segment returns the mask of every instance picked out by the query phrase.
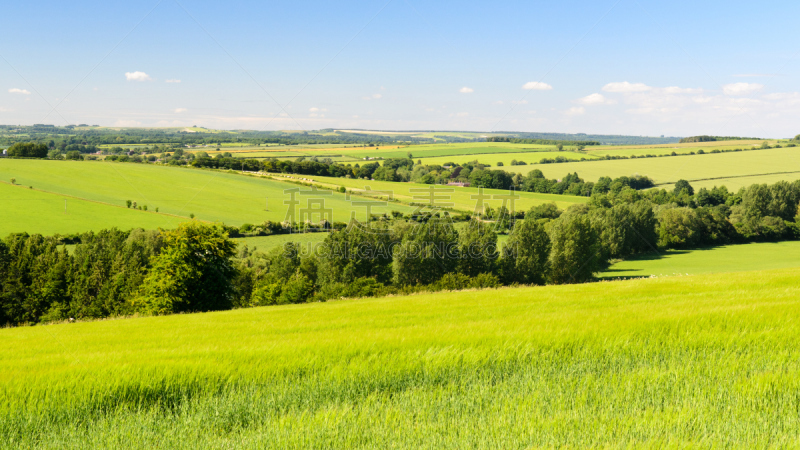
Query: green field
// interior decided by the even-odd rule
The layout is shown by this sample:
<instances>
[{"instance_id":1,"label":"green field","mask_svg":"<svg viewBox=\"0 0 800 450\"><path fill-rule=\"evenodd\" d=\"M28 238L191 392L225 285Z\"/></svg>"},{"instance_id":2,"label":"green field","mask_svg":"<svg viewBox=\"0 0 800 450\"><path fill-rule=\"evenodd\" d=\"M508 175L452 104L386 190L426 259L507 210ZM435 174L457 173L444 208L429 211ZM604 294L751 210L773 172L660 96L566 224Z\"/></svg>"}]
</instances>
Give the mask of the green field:
<instances>
[{"instance_id":1,"label":"green field","mask_svg":"<svg viewBox=\"0 0 800 450\"><path fill-rule=\"evenodd\" d=\"M306 178L324 187L334 187L341 186L360 192L369 187L371 191L389 191L393 193L395 199L405 202L427 203L425 192L413 192L412 189L425 190L433 186L438 191L452 190L452 192L435 194L450 197L440 201L452 203L455 209L470 212L475 210L477 200L471 197L479 194L479 189L470 187L454 187L438 186L414 183L403 183L315 176ZM555 203L559 208L564 209L574 204L587 202L589 198L566 195L532 193L528 192L515 192L520 197L515 203L515 211L527 210L534 206L546 203ZM508 191L489 189L483 189L484 195L509 195ZM486 204L494 208L499 208L503 203L503 199L485 199ZM296 175L286 176L274 175L275 179L301 179L306 177Z\"/></svg>"},{"instance_id":2,"label":"green field","mask_svg":"<svg viewBox=\"0 0 800 450\"><path fill-rule=\"evenodd\" d=\"M406 146L408 147L389 146L378 148L368 148L362 147L329 149L312 151L308 152L322 157L325 153L343 154L358 159L362 159L366 157L399 158L406 158L408 153L412 153L413 159L443 156L468 155L476 155L515 152L523 153L528 152L539 152L555 150L555 146L525 144L495 143L478 142L475 143L441 144Z\"/></svg>"},{"instance_id":3,"label":"green field","mask_svg":"<svg viewBox=\"0 0 800 450\"><path fill-rule=\"evenodd\" d=\"M763 183L762 178L766 179L780 173L780 178L789 181L800 179L800 147L750 151L670 157L593 161L536 165L548 178L560 178L569 173L575 172L587 181L595 181L603 176L615 177L638 175L649 176L658 184L671 184L681 179L689 180L695 187L711 186L725 184L730 190L756 183ZM531 166L508 166L504 170L525 173L531 170Z\"/></svg>"},{"instance_id":4,"label":"green field","mask_svg":"<svg viewBox=\"0 0 800 450\"><path fill-rule=\"evenodd\" d=\"M679 278L665 278L551 287L517 288L235 310L226 312L115 320L0 330L0 380L0 447L79 448L380 448L683 447L797 447L800 443L800 275L795 269Z\"/></svg>"},{"instance_id":5,"label":"green field","mask_svg":"<svg viewBox=\"0 0 800 450\"><path fill-rule=\"evenodd\" d=\"M553 159L560 156L572 161L579 161L582 159L592 160L597 158L594 156L575 152L537 151L538 152L515 153L506 153L488 154L476 156L472 155L468 156L446 156L440 157L422 158L422 164L443 165L449 163L462 164L476 160L481 163L488 164L494 169L506 170L510 172L515 172L530 166L511 166L511 160L523 161L530 165L537 164L544 158ZM504 163L503 167L498 166L498 162ZM531 167L527 170L532 170L540 167Z\"/></svg>"},{"instance_id":6,"label":"green field","mask_svg":"<svg viewBox=\"0 0 800 450\"><path fill-rule=\"evenodd\" d=\"M290 158L315 156L322 158L334 156L337 162L348 163L360 162L369 157L375 158L406 157L408 153L425 164L467 163L474 160L506 171L526 174L534 169L541 169L548 178L560 178L569 173L576 172L587 181L595 181L602 176L620 177L638 174L651 177L659 184L669 185L680 179L687 179L696 187L711 187L725 184L730 190L756 183L773 183L780 180L800 180L800 151L797 147L711 154L713 150L753 149L766 141L758 140L735 140L696 143L637 146L591 146L581 153L569 151L555 152L554 146L522 144L474 142L468 143L411 145L413 146L355 147L319 146L315 148L274 147L269 150L245 151L233 155L243 157L267 157ZM616 160L578 161L584 158L589 160L608 155L619 156L668 155L673 152L686 156ZM544 165L536 164L543 158L555 158L560 155L576 162ZM510 166L513 159L529 163L524 166ZM701 150L705 151L705 155L688 155ZM767 144L774 145L779 141L767 140ZM502 161L502 168L496 165Z\"/></svg>"},{"instance_id":7,"label":"green field","mask_svg":"<svg viewBox=\"0 0 800 450\"><path fill-rule=\"evenodd\" d=\"M297 185L269 179L226 172L155 165L125 163L34 160L5 160L0 163L0 179L8 180L14 176L21 185L31 185L38 189L117 206L124 206L126 200L136 201L140 205L147 205L150 210L158 207L160 212L186 217L194 213L198 219L238 226L244 223L258 224L268 220L281 222L285 219L288 207L283 202L290 198L283 190L301 188ZM353 210L362 221L366 216L366 207L352 205L343 194L333 193L329 195L299 195L295 198L302 203L296 206L296 221L300 222L299 209L308 207L307 201L311 198L325 198L325 207L332 210L334 221L348 221ZM375 207L372 212L381 213L396 210L406 213L412 212L414 208L397 203L382 207ZM24 222L32 228L38 226L36 222ZM98 223L93 229L104 228L104 224ZM314 215L313 221L318 221L320 216ZM1 205L7 201L0 198Z\"/></svg>"},{"instance_id":8,"label":"green field","mask_svg":"<svg viewBox=\"0 0 800 450\"><path fill-rule=\"evenodd\" d=\"M645 255L620 262L613 265L599 276L603 278L694 275L699 274L787 268L800 268L800 241L787 241L775 243L756 243L691 250L668 250L657 254Z\"/></svg>"},{"instance_id":9,"label":"green field","mask_svg":"<svg viewBox=\"0 0 800 450\"><path fill-rule=\"evenodd\" d=\"M136 228L153 229L160 228L170 229L176 227L180 222L188 219L157 213L150 211L146 212L127 208L123 205L115 206L32 190L25 186L14 186L0 181L0 208L3 212L0 222L0 239L13 232L26 232L30 234L41 234L45 235L79 233L102 228L115 228L126 229Z\"/></svg>"},{"instance_id":10,"label":"green field","mask_svg":"<svg viewBox=\"0 0 800 450\"><path fill-rule=\"evenodd\" d=\"M587 152L592 155L601 156L609 155L626 156L658 155L675 153L680 154L687 154L701 150L708 153L716 149L720 150L749 149L761 146L764 140L732 140L728 141L717 141L690 143L678 144L680 143L670 144L648 145L643 146L637 145L615 146L594 146L586 148ZM773 140L766 140L769 146L777 143L779 141Z\"/></svg>"}]
</instances>

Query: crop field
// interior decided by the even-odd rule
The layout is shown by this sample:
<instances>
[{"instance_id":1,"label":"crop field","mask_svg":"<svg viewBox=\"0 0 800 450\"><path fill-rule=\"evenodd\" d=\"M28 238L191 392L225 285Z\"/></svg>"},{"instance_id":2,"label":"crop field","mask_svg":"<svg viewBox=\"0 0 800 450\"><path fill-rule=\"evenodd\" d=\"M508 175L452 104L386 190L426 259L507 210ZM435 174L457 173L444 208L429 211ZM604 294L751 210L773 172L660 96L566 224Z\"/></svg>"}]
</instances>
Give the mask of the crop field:
<instances>
[{"instance_id":1,"label":"crop field","mask_svg":"<svg viewBox=\"0 0 800 450\"><path fill-rule=\"evenodd\" d=\"M262 158L274 157L289 159L300 157L330 157L340 163L362 163L365 158L406 158L408 153L425 164L463 163L476 160L495 168L525 174L534 169L541 169L548 178L559 178L568 173L576 172L587 181L595 181L602 176L630 176L636 174L650 176L659 184L671 184L680 179L687 179L696 187L711 187L725 184L730 190L756 183L772 183L776 181L800 179L800 151L797 147L761 150L747 150L759 146L764 142L773 145L781 141L736 140L680 144L668 144L641 146L589 146L581 153L570 151L554 152L555 146L503 143L488 143L484 142L403 146L399 145L376 147L307 146L303 148L288 146L255 149L238 152L233 152L234 156ZM673 152L683 156L673 157L586 161L608 155L617 156L669 155ZM541 158L555 158L560 156L576 161L572 163L538 165ZM743 149L748 151L711 154L713 150L728 150ZM511 160L525 161L527 166L511 166ZM702 150L707 154L688 155Z\"/></svg>"},{"instance_id":2,"label":"crop field","mask_svg":"<svg viewBox=\"0 0 800 450\"><path fill-rule=\"evenodd\" d=\"M55 448L70 447L182 448L211 447L264 448L383 448L676 447L685 445L751 447L800 445L800 396L800 274L795 270L639 280L554 287L512 288L238 310L214 313L114 320L0 330L4 350L0 362L0 446Z\"/></svg>"},{"instance_id":3,"label":"crop field","mask_svg":"<svg viewBox=\"0 0 800 450\"><path fill-rule=\"evenodd\" d=\"M407 203L428 203L429 193L425 191L433 187L438 192L434 195L449 197L436 201L436 204L447 203L452 203L452 208L463 211L471 212L475 210L477 199L472 198L480 193L479 188L465 187L453 187L412 183L403 183L315 176L310 178L316 184L326 187L334 187L343 186L356 192L365 191L368 186L371 191L390 191L396 200ZM515 211L527 210L534 206L546 203L554 203L560 208L564 209L574 204L587 202L589 198L566 195L532 193L518 191L514 194L520 196L515 202ZM487 198L483 201L494 209L503 206L503 198ZM483 189L484 195L491 196L502 196L509 195L508 191L492 189ZM272 175L276 179L302 179L302 176L292 175ZM368 190L366 193L374 197L387 197L380 194L371 194Z\"/></svg>"},{"instance_id":4,"label":"crop field","mask_svg":"<svg viewBox=\"0 0 800 450\"><path fill-rule=\"evenodd\" d=\"M537 164L544 158L553 159L560 156L574 161L598 159L596 156L574 152L562 151L564 152L552 151L535 151L537 152L513 153L482 154L479 156L447 156L426 158L422 158L422 164L430 164L443 165L448 163L463 164L477 159L478 162L490 165L494 169L501 169L511 171L519 171L520 167L524 169L527 166L511 166L512 160L523 161L530 165ZM503 166L499 167L497 162L502 162ZM539 166L528 169L531 170Z\"/></svg>"},{"instance_id":5,"label":"crop field","mask_svg":"<svg viewBox=\"0 0 800 450\"><path fill-rule=\"evenodd\" d=\"M598 276L602 278L664 276L677 276L726 272L734 272L767 269L800 268L800 241L786 241L774 243L756 243L689 250L670 250L655 254L639 256L615 264Z\"/></svg>"},{"instance_id":6,"label":"crop field","mask_svg":"<svg viewBox=\"0 0 800 450\"><path fill-rule=\"evenodd\" d=\"M24 232L43 235L81 233L89 230L115 227L122 229L138 228L151 229L161 228L170 229L187 219L153 212L128 209L122 205L114 206L30 189L26 186L14 186L0 181L0 207L3 211L0 223L0 239L14 232Z\"/></svg>"},{"instance_id":7,"label":"crop field","mask_svg":"<svg viewBox=\"0 0 800 450\"><path fill-rule=\"evenodd\" d=\"M680 154L687 154L701 150L707 153L716 150L750 149L759 147L765 140L731 140L729 141L713 141L707 142L664 144L640 146L636 145L620 146L594 146L585 148L589 154L600 156L610 155L627 156L633 156L670 154L673 152ZM780 141L775 140L766 140L767 144L772 146Z\"/></svg>"},{"instance_id":8,"label":"crop field","mask_svg":"<svg viewBox=\"0 0 800 450\"><path fill-rule=\"evenodd\" d=\"M264 178L224 172L173 167L124 163L21 160L0 161L0 179L16 178L17 183L45 191L123 207L128 199L154 210L157 206L160 212L187 218L193 213L200 220L225 223L236 226L246 223L258 224L267 220L284 221L289 207L282 202L290 199L289 194L284 194L284 189L298 189L297 185ZM296 221L300 221L300 208L309 208L308 200L312 198L325 198L325 208L332 209L334 221L348 221L352 211L363 221L367 209L363 206L354 206L343 194L330 193L326 195L297 194L299 204L295 206ZM381 213L396 210L406 213L412 212L414 208L396 203L386 207L376 206L372 212ZM35 222L27 222L31 229L40 225ZM0 205L6 204L6 200L0 198ZM314 222L319 220L319 215L312 217Z\"/></svg>"},{"instance_id":9,"label":"crop field","mask_svg":"<svg viewBox=\"0 0 800 450\"><path fill-rule=\"evenodd\" d=\"M616 177L638 175L649 176L658 184L670 184L684 178L697 187L725 184L730 190L756 183L762 183L761 178L780 174L782 179L789 180L800 179L800 147L737 152L669 157L590 161L567 163L538 165L534 168L540 169L549 178L559 178L568 173L576 172L587 181L595 181L602 176ZM508 166L504 170L525 173L532 169L528 166Z\"/></svg>"}]
</instances>

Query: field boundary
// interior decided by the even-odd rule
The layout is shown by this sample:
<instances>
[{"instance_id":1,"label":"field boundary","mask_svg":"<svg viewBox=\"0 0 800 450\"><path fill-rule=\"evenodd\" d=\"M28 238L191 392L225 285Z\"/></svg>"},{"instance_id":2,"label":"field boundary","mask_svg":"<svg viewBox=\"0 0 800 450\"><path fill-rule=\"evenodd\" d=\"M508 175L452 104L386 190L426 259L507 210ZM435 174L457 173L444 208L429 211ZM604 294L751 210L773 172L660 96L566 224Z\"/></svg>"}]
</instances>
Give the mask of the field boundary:
<instances>
[{"instance_id":1,"label":"field boundary","mask_svg":"<svg viewBox=\"0 0 800 450\"><path fill-rule=\"evenodd\" d=\"M791 174L800 173L800 171L783 171L781 172L764 173L756 174L738 175L721 177L701 178L686 180L690 182L705 181L721 180L739 178L757 177L761 176L776 175ZM656 183L655 187L661 186L665 186L670 185L676 182L664 182L662 183Z\"/></svg>"}]
</instances>

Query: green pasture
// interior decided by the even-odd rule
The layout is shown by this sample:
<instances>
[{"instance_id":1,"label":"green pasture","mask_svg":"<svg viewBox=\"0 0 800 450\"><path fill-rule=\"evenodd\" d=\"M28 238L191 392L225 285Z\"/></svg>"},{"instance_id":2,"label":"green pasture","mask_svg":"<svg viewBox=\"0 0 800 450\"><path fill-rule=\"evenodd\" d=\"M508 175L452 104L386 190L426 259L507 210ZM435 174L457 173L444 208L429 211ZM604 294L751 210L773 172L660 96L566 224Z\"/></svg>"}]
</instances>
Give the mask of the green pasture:
<instances>
[{"instance_id":1,"label":"green pasture","mask_svg":"<svg viewBox=\"0 0 800 450\"><path fill-rule=\"evenodd\" d=\"M2 215L0 222L0 239L11 233L22 232L45 235L78 233L106 228L130 229L135 228L154 229L158 228L173 229L181 222L189 219L157 213L151 210L146 212L127 208L123 205L116 206L33 190L26 186L13 186L8 183L0 182L0 208Z\"/></svg>"},{"instance_id":2,"label":"green pasture","mask_svg":"<svg viewBox=\"0 0 800 450\"><path fill-rule=\"evenodd\" d=\"M267 220L284 221L289 207L284 201L290 201L292 195L283 193L287 189L299 189L309 192L309 188L270 179L227 172L157 165L91 161L6 160L0 163L0 180L16 178L18 184L31 185L38 189L118 206L125 206L125 200L132 200L153 210L158 207L160 212L186 217L193 213L197 219L238 226L244 223L258 224ZM332 210L333 221L348 221L353 211L361 221L366 218L366 207L353 205L343 194L298 193L295 198L299 203L295 205L295 221L300 221L300 209L320 209L309 201L315 199L324 199L324 208ZM373 207L373 213L382 213L396 210L408 213L415 208L398 204ZM312 221L318 222L319 214L313 216Z\"/></svg>"},{"instance_id":3,"label":"green pasture","mask_svg":"<svg viewBox=\"0 0 800 450\"><path fill-rule=\"evenodd\" d=\"M306 177L295 175L277 175L272 176L277 179L300 179L313 180L314 184L332 188L343 186L350 190L361 192L373 197L387 198L386 194L376 193L372 191L388 191L393 194L393 198L405 203L424 203L429 204L429 188L434 187L436 196L445 196L449 198L435 200L435 204L452 203L450 207L462 211L473 212L479 199L472 197L479 195L480 189L471 187L456 187L410 183L399 183L382 181L313 176ZM576 196L523 192L515 192L519 197L515 202L515 210L527 210L534 206L546 203L555 203L559 208L564 209L574 204L587 202L589 198ZM488 198L484 199L485 204L495 208L502 206L504 200L500 197ZM509 195L508 191L492 189L483 189L484 196L502 196ZM510 208L509 204L505 205Z\"/></svg>"},{"instance_id":4,"label":"green pasture","mask_svg":"<svg viewBox=\"0 0 800 450\"><path fill-rule=\"evenodd\" d=\"M715 247L692 250L671 250L639 256L614 264L598 276L605 278L663 276L680 276L711 273L732 272L769 269L800 268L800 241L787 241L774 243L756 243Z\"/></svg>"},{"instance_id":5,"label":"green pasture","mask_svg":"<svg viewBox=\"0 0 800 450\"><path fill-rule=\"evenodd\" d=\"M605 160L551 164L542 164L535 166L549 178L560 178L569 173L577 172L579 176L587 181L595 181L603 176L615 177L638 175L649 176L658 184L671 184L681 179L689 180L694 185L717 185L724 184L716 179L731 178L731 183L725 182L729 189L761 182L761 177L772 175L781 175L781 179L790 180L800 179L800 147L786 148L712 154L617 160ZM528 166L507 166L505 170L526 174L532 169Z\"/></svg>"},{"instance_id":6,"label":"green pasture","mask_svg":"<svg viewBox=\"0 0 800 450\"><path fill-rule=\"evenodd\" d=\"M797 447L800 443L800 274L794 269L558 286L510 288L235 310L226 312L98 321L0 330L0 447L73 448L632 448L724 447L729 448Z\"/></svg>"}]
</instances>

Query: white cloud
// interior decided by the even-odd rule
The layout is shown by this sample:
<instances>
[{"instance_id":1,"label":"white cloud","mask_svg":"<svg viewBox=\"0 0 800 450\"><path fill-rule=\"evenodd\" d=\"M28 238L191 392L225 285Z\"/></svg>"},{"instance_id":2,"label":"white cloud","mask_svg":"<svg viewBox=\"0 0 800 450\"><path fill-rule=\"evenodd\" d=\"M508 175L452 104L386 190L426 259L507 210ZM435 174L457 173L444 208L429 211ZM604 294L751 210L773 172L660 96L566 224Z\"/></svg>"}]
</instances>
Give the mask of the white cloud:
<instances>
[{"instance_id":1,"label":"white cloud","mask_svg":"<svg viewBox=\"0 0 800 450\"><path fill-rule=\"evenodd\" d=\"M585 97L578 99L578 102L584 104L588 105L603 104L610 104L615 102L606 98L606 97L601 94L597 93L593 93Z\"/></svg>"},{"instance_id":2,"label":"white cloud","mask_svg":"<svg viewBox=\"0 0 800 450\"><path fill-rule=\"evenodd\" d=\"M382 94L376 93L377 94L373 94L372 97L374 99L380 99L382 98Z\"/></svg>"},{"instance_id":3,"label":"white cloud","mask_svg":"<svg viewBox=\"0 0 800 450\"><path fill-rule=\"evenodd\" d=\"M664 93L671 94L698 94L703 92L703 90L699 88L682 88L675 86L671 86L662 89Z\"/></svg>"},{"instance_id":4,"label":"white cloud","mask_svg":"<svg viewBox=\"0 0 800 450\"><path fill-rule=\"evenodd\" d=\"M318 112L319 110L320 109L316 107L313 107L309 108L309 111L312 112Z\"/></svg>"},{"instance_id":5,"label":"white cloud","mask_svg":"<svg viewBox=\"0 0 800 450\"><path fill-rule=\"evenodd\" d=\"M125 75L127 81L151 81L152 79L149 75L143 72L139 71L134 71L136 72L126 72Z\"/></svg>"},{"instance_id":6,"label":"white cloud","mask_svg":"<svg viewBox=\"0 0 800 450\"><path fill-rule=\"evenodd\" d=\"M168 79L164 81L167 83L181 83L181 80L179 79Z\"/></svg>"},{"instance_id":7,"label":"white cloud","mask_svg":"<svg viewBox=\"0 0 800 450\"><path fill-rule=\"evenodd\" d=\"M501 105L505 103L501 100L499 100L492 103L495 105Z\"/></svg>"},{"instance_id":8,"label":"white cloud","mask_svg":"<svg viewBox=\"0 0 800 450\"><path fill-rule=\"evenodd\" d=\"M513 104L518 105L523 105L528 104L528 101L526 100L519 100L515 101L512 101Z\"/></svg>"},{"instance_id":9,"label":"white cloud","mask_svg":"<svg viewBox=\"0 0 800 450\"><path fill-rule=\"evenodd\" d=\"M8 90L9 93L16 94L29 95L31 94L28 90L24 89L12 88Z\"/></svg>"},{"instance_id":10,"label":"white cloud","mask_svg":"<svg viewBox=\"0 0 800 450\"><path fill-rule=\"evenodd\" d=\"M536 82L533 81L525 83L522 87L522 89L527 90L552 90L553 88L552 86L546 83L542 82Z\"/></svg>"},{"instance_id":11,"label":"white cloud","mask_svg":"<svg viewBox=\"0 0 800 450\"><path fill-rule=\"evenodd\" d=\"M456 117L466 117L470 114L467 112L460 112L456 114Z\"/></svg>"},{"instance_id":12,"label":"white cloud","mask_svg":"<svg viewBox=\"0 0 800 450\"><path fill-rule=\"evenodd\" d=\"M601 89L606 92L621 93L644 92L652 89L653 88L642 83L630 83L626 81L623 82L613 82L607 84Z\"/></svg>"},{"instance_id":13,"label":"white cloud","mask_svg":"<svg viewBox=\"0 0 800 450\"><path fill-rule=\"evenodd\" d=\"M753 93L761 90L764 86L760 84L756 83L750 83L740 82L738 83L734 83L728 84L723 86L723 91L725 95L745 95Z\"/></svg>"},{"instance_id":14,"label":"white cloud","mask_svg":"<svg viewBox=\"0 0 800 450\"><path fill-rule=\"evenodd\" d=\"M176 113L182 113L187 112L187 109L185 108L177 108L173 111Z\"/></svg>"},{"instance_id":15,"label":"white cloud","mask_svg":"<svg viewBox=\"0 0 800 450\"><path fill-rule=\"evenodd\" d=\"M712 101L713 101L713 97L703 96L698 96L691 99L696 103L708 103Z\"/></svg>"},{"instance_id":16,"label":"white cloud","mask_svg":"<svg viewBox=\"0 0 800 450\"><path fill-rule=\"evenodd\" d=\"M778 101L785 100L794 100L800 98L800 92L784 92L780 93L774 93L768 94L763 96L764 99L769 100L774 100Z\"/></svg>"},{"instance_id":17,"label":"white cloud","mask_svg":"<svg viewBox=\"0 0 800 450\"><path fill-rule=\"evenodd\" d=\"M382 98L382 94L378 93L374 94L370 95L372 96L365 96L361 98L364 100L378 100Z\"/></svg>"},{"instance_id":18,"label":"white cloud","mask_svg":"<svg viewBox=\"0 0 800 450\"><path fill-rule=\"evenodd\" d=\"M578 115L582 115L586 112L584 107L573 107L565 111L565 114L573 116Z\"/></svg>"},{"instance_id":19,"label":"white cloud","mask_svg":"<svg viewBox=\"0 0 800 450\"><path fill-rule=\"evenodd\" d=\"M471 88L464 86L466 87L462 87L459 91L460 93L465 94L473 93L474 91L475 90Z\"/></svg>"}]
</instances>

